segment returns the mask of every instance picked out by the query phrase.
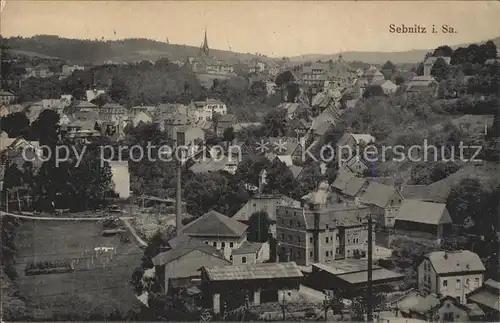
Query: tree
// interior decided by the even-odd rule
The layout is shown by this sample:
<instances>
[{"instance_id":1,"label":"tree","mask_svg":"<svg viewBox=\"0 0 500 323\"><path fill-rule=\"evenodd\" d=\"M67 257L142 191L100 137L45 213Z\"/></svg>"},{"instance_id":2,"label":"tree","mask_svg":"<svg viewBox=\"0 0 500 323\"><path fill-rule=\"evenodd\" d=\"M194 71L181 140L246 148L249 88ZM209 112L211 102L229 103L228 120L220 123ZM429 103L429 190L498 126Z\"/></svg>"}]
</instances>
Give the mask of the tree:
<instances>
[{"instance_id":1,"label":"tree","mask_svg":"<svg viewBox=\"0 0 500 323\"><path fill-rule=\"evenodd\" d=\"M489 40L484 45L484 50L486 58L487 59L495 59L497 56L497 47L493 41Z\"/></svg>"},{"instance_id":2,"label":"tree","mask_svg":"<svg viewBox=\"0 0 500 323\"><path fill-rule=\"evenodd\" d=\"M125 80L124 77L116 76L112 78L111 85L109 91L109 95L114 102L123 102L123 100L127 100L129 97L130 91L128 88Z\"/></svg>"},{"instance_id":3,"label":"tree","mask_svg":"<svg viewBox=\"0 0 500 323\"><path fill-rule=\"evenodd\" d=\"M20 112L16 112L5 116L0 119L0 128L8 134L12 138L16 138L20 136L25 135L29 130L29 125L30 123L25 113Z\"/></svg>"},{"instance_id":4,"label":"tree","mask_svg":"<svg viewBox=\"0 0 500 323\"><path fill-rule=\"evenodd\" d=\"M486 188L478 179L467 179L460 180L459 184L452 188L447 200L447 208L451 215L454 223L459 225L463 225L465 229L478 235L482 235L491 237L498 230L499 220L499 210L498 197L494 195L499 193L498 187L494 189Z\"/></svg>"},{"instance_id":5,"label":"tree","mask_svg":"<svg viewBox=\"0 0 500 323\"><path fill-rule=\"evenodd\" d=\"M281 86L295 81L295 78L292 72L288 71L285 71L277 76L275 80L276 85L279 87L281 87Z\"/></svg>"},{"instance_id":6,"label":"tree","mask_svg":"<svg viewBox=\"0 0 500 323\"><path fill-rule=\"evenodd\" d=\"M434 64L431 70L431 75L435 77L438 81L445 79L448 73L448 66L444 60L445 59L439 58L438 58Z\"/></svg>"},{"instance_id":7,"label":"tree","mask_svg":"<svg viewBox=\"0 0 500 323\"><path fill-rule=\"evenodd\" d=\"M405 78L403 76L399 75L398 74L395 78L395 84L399 86L404 84L405 82Z\"/></svg>"},{"instance_id":8,"label":"tree","mask_svg":"<svg viewBox=\"0 0 500 323\"><path fill-rule=\"evenodd\" d=\"M264 192L273 194L278 193L286 195L290 194L296 186L296 182L290 169L283 163L279 160L275 159L273 163L267 168L267 183L264 187Z\"/></svg>"},{"instance_id":9,"label":"tree","mask_svg":"<svg viewBox=\"0 0 500 323\"><path fill-rule=\"evenodd\" d=\"M371 85L367 87L363 93L363 97L366 98L381 96L385 96L385 94L383 88L379 85Z\"/></svg>"},{"instance_id":10,"label":"tree","mask_svg":"<svg viewBox=\"0 0 500 323\"><path fill-rule=\"evenodd\" d=\"M47 145L51 147L55 146L58 139L60 115L56 111L48 109L41 111L38 117L31 125L31 129L32 133L39 141L41 145Z\"/></svg>"},{"instance_id":11,"label":"tree","mask_svg":"<svg viewBox=\"0 0 500 323\"><path fill-rule=\"evenodd\" d=\"M263 211L259 211L252 214L249 219L249 224L248 229L247 238L249 242L267 242L269 237L269 228L271 224L271 221L267 212Z\"/></svg>"},{"instance_id":12,"label":"tree","mask_svg":"<svg viewBox=\"0 0 500 323\"><path fill-rule=\"evenodd\" d=\"M382 68L384 70L388 70L392 71L395 70L396 66L396 65L389 60L385 63L384 64Z\"/></svg>"},{"instance_id":13,"label":"tree","mask_svg":"<svg viewBox=\"0 0 500 323\"><path fill-rule=\"evenodd\" d=\"M265 130L268 135L272 137L277 137L281 136L285 134L288 127L285 114L287 110L282 110L274 109L269 112L264 118L264 122Z\"/></svg>"},{"instance_id":14,"label":"tree","mask_svg":"<svg viewBox=\"0 0 500 323\"><path fill-rule=\"evenodd\" d=\"M453 49L450 47L446 45L442 46L440 46L435 49L432 55L434 57L451 57L453 54Z\"/></svg>"},{"instance_id":15,"label":"tree","mask_svg":"<svg viewBox=\"0 0 500 323\"><path fill-rule=\"evenodd\" d=\"M228 127L230 128L225 129L223 133L223 140L229 144L230 143L235 139L236 135L235 135L233 127Z\"/></svg>"}]
</instances>

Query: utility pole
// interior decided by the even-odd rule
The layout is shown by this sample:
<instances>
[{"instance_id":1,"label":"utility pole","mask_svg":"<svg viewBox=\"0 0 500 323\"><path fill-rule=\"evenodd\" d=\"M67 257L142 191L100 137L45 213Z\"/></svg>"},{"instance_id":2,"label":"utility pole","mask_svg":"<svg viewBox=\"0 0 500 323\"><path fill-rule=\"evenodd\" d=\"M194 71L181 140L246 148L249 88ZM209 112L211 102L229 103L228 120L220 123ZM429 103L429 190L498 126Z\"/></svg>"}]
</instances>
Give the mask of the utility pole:
<instances>
[{"instance_id":1,"label":"utility pole","mask_svg":"<svg viewBox=\"0 0 500 323\"><path fill-rule=\"evenodd\" d=\"M372 247L373 243L372 232L372 218L371 213L368 218L368 249L367 253L368 265L368 269L367 276L368 274L367 289L367 322L373 322L373 292L372 283L373 285L372 278Z\"/></svg>"}]
</instances>

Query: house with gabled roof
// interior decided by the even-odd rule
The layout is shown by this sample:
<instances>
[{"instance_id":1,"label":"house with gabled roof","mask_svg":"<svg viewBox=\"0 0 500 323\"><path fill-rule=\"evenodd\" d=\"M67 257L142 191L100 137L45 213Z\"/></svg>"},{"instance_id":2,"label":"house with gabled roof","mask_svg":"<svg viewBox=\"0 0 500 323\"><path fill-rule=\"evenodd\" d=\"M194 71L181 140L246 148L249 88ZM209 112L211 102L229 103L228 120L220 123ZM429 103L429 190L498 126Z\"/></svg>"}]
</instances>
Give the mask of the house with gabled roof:
<instances>
[{"instance_id":1,"label":"house with gabled roof","mask_svg":"<svg viewBox=\"0 0 500 323\"><path fill-rule=\"evenodd\" d=\"M417 278L418 284L418 288L425 296L432 293L445 296L450 296L457 299L460 303L465 304L467 303L466 295L472 291L482 286L486 269L479 256L475 253L468 250L457 250L455 251L435 251L425 255L423 260L418 266Z\"/></svg>"},{"instance_id":2,"label":"house with gabled roof","mask_svg":"<svg viewBox=\"0 0 500 323\"><path fill-rule=\"evenodd\" d=\"M468 303L476 304L484 311L485 315L485 321L494 322L500 322L500 282L496 281L492 279L487 279L481 287L475 289L466 296Z\"/></svg>"},{"instance_id":3,"label":"house with gabled roof","mask_svg":"<svg viewBox=\"0 0 500 323\"><path fill-rule=\"evenodd\" d=\"M380 227L393 227L394 225L395 219L401 205L403 198L399 192L395 187L375 182L370 182L366 190L359 199L362 204L369 206L375 221Z\"/></svg>"},{"instance_id":4,"label":"house with gabled roof","mask_svg":"<svg viewBox=\"0 0 500 323\"><path fill-rule=\"evenodd\" d=\"M155 267L156 276L159 281L163 282L164 292L169 295L175 294L177 292L188 288L199 287L201 283L201 268L204 266L226 266L231 264L228 260L224 259L223 255L214 247L195 239L180 239L182 240L169 247L169 249L158 254L152 258L152 262Z\"/></svg>"},{"instance_id":5,"label":"house with gabled roof","mask_svg":"<svg viewBox=\"0 0 500 323\"><path fill-rule=\"evenodd\" d=\"M229 128L232 128L238 121L237 117L233 114L225 114L227 115L222 115L217 121L216 132L217 136L223 136L225 130Z\"/></svg>"},{"instance_id":6,"label":"house with gabled roof","mask_svg":"<svg viewBox=\"0 0 500 323\"><path fill-rule=\"evenodd\" d=\"M355 176L353 173L345 169L341 168L334 182L331 186L331 190L337 193L337 197L339 201L350 201L359 202L359 198L364 192L368 186L368 182L366 179Z\"/></svg>"},{"instance_id":7,"label":"house with gabled roof","mask_svg":"<svg viewBox=\"0 0 500 323\"><path fill-rule=\"evenodd\" d=\"M232 250L237 249L246 241L246 231L248 226L235 219L226 216L216 211L211 210L187 225L187 226L183 228L182 233L190 237L199 239L207 244L212 246L223 253L225 259L230 259Z\"/></svg>"},{"instance_id":8,"label":"house with gabled roof","mask_svg":"<svg viewBox=\"0 0 500 323\"><path fill-rule=\"evenodd\" d=\"M452 226L452 220L448 211L445 203L436 203L417 200L404 200L396 216L394 227L397 230L432 236L432 237L441 238L450 234Z\"/></svg>"}]
</instances>

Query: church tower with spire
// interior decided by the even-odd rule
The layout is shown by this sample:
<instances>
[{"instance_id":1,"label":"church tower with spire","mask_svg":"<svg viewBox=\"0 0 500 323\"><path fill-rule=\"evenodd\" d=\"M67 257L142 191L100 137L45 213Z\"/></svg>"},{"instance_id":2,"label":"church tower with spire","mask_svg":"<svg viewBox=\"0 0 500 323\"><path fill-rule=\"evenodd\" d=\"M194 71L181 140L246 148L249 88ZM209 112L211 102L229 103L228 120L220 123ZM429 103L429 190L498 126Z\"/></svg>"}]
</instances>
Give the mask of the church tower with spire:
<instances>
[{"instance_id":1,"label":"church tower with spire","mask_svg":"<svg viewBox=\"0 0 500 323\"><path fill-rule=\"evenodd\" d=\"M204 41L199 52L205 56L209 56L209 52L210 50L208 45L207 34L206 27L205 30Z\"/></svg>"}]
</instances>

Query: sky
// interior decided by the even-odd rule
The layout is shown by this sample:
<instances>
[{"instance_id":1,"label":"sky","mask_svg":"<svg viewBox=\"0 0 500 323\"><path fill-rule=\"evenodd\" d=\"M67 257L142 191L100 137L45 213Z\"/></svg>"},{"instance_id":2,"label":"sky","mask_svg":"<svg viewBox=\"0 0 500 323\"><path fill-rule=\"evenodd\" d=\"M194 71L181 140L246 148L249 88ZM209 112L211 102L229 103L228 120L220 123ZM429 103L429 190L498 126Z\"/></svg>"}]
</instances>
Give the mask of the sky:
<instances>
[{"instance_id":1,"label":"sky","mask_svg":"<svg viewBox=\"0 0 500 323\"><path fill-rule=\"evenodd\" d=\"M146 38L164 41L168 38L171 44L201 45L206 27L210 48L263 54L275 57L311 54L327 54L350 51L402 51L414 49L429 49L445 44L453 45L486 40L500 36L500 1L446 1L440 2L422 1L341 1L337 2L293 1L123 1L41 1L7 0L1 14L1 35L5 37L45 34L71 38L102 39ZM417 23L428 28L434 25L439 29L444 24L454 27L457 33L397 34L389 32L389 24L412 26Z\"/></svg>"}]
</instances>

